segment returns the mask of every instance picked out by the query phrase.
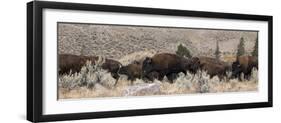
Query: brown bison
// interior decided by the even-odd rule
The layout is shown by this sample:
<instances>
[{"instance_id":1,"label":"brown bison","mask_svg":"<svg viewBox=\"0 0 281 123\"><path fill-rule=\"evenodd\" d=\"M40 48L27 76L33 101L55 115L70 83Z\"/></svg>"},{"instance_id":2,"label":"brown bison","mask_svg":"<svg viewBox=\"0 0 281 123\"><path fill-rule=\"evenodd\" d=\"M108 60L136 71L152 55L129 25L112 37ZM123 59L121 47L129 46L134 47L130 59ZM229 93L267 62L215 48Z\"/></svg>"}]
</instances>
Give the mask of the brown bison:
<instances>
[{"instance_id":1,"label":"brown bison","mask_svg":"<svg viewBox=\"0 0 281 123\"><path fill-rule=\"evenodd\" d=\"M160 53L162 54L157 54L150 58L147 57L143 62L142 70L144 76L150 75L148 74L152 72L156 72L159 74L157 75L160 81L161 80L165 77L163 76L167 76L170 81L172 82L178 74L179 73L181 72L186 73L187 70L194 72L197 68L194 67L196 66L200 66L196 64L200 63L198 62L198 58L187 59L183 57L174 54L164 53Z\"/></svg>"},{"instance_id":2,"label":"brown bison","mask_svg":"<svg viewBox=\"0 0 281 123\"><path fill-rule=\"evenodd\" d=\"M218 76L220 80L224 78L225 77L227 77L227 72L230 72L231 70L231 65L230 65L225 62L218 60L214 58L206 57L199 57L200 64L200 68L201 70L205 70L210 76L210 78L215 77L213 76Z\"/></svg>"},{"instance_id":3,"label":"brown bison","mask_svg":"<svg viewBox=\"0 0 281 123\"><path fill-rule=\"evenodd\" d=\"M159 80L160 78L159 73L155 71L151 72L143 77L144 79L148 79L148 80L152 81L156 79Z\"/></svg>"},{"instance_id":4,"label":"brown bison","mask_svg":"<svg viewBox=\"0 0 281 123\"><path fill-rule=\"evenodd\" d=\"M68 73L71 71L71 74L78 72L80 72L81 68L85 65L87 61L91 61L92 65L93 63L94 65L99 58L95 56L81 56L69 54L60 54L59 57L59 73L60 75ZM117 73L122 65L117 61L109 59L105 59L105 60L101 67L111 73L112 77L113 77L116 79L119 77Z\"/></svg>"},{"instance_id":5,"label":"brown bison","mask_svg":"<svg viewBox=\"0 0 281 123\"><path fill-rule=\"evenodd\" d=\"M135 61L135 62L132 63L128 65L124 66L121 67L118 73L121 74L127 75L129 80L133 80L132 81L136 79L137 78L141 78L142 76L142 66L140 62Z\"/></svg>"},{"instance_id":6,"label":"brown bison","mask_svg":"<svg viewBox=\"0 0 281 123\"><path fill-rule=\"evenodd\" d=\"M152 72L148 74L145 76L142 75L142 62L138 61L134 61L134 62L128 65L124 66L121 67L118 73L121 74L127 75L129 80L133 81L138 78L141 79L141 78L143 79L147 79L153 81L154 79L158 79L158 73L156 72Z\"/></svg>"},{"instance_id":7,"label":"brown bison","mask_svg":"<svg viewBox=\"0 0 281 123\"><path fill-rule=\"evenodd\" d=\"M244 74L244 78L246 79L250 79L251 73L253 68L259 69L258 68L258 61L257 57L251 56L241 56L237 57L237 58L235 62L233 62L232 67L232 77L239 78L239 80L241 80L241 76L242 72Z\"/></svg>"}]
</instances>

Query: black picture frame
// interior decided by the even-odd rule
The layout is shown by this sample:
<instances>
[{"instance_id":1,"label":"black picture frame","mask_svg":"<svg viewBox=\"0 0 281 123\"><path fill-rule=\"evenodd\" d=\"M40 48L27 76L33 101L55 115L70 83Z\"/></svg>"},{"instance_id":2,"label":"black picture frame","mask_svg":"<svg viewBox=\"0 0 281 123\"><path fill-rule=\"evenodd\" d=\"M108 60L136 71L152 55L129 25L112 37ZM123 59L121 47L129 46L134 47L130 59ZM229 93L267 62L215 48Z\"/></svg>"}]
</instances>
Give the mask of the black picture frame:
<instances>
[{"instance_id":1,"label":"black picture frame","mask_svg":"<svg viewBox=\"0 0 281 123\"><path fill-rule=\"evenodd\" d=\"M239 14L210 12L194 11L178 10L164 9L148 8L132 7L118 6L100 5L86 4L74 3L52 2L38 1L35 1L27 3L27 120L34 122L56 121L71 120L87 119L130 116L145 115L165 114L176 113L197 112L206 111L223 110L236 109L257 108L262 107L273 107L272 82L273 75L272 72L273 64L272 60L273 58L272 54L273 50L272 44L273 30L273 16L257 15ZM235 104L213 105L201 106L161 108L153 109L126 110L118 111L97 112L87 113L60 114L52 115L43 115L42 110L43 112L42 102L43 98L42 91L43 86L42 83L42 74L43 70L42 63L42 49L43 45L42 40L42 28L43 30L42 21L43 14L42 10L46 8L55 9L75 10L96 11L109 12L132 13L158 15L181 16L211 18L233 19L244 20L249 20L264 21L268 22L268 91L268 101L264 102Z\"/></svg>"}]
</instances>

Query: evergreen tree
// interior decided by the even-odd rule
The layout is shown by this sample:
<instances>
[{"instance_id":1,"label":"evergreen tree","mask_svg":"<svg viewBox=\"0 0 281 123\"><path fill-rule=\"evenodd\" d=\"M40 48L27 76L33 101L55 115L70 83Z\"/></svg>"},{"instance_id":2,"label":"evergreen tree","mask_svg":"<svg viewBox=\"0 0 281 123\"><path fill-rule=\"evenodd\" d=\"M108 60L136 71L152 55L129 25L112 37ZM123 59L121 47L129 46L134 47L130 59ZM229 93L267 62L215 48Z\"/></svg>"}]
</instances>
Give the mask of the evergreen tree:
<instances>
[{"instance_id":1,"label":"evergreen tree","mask_svg":"<svg viewBox=\"0 0 281 123\"><path fill-rule=\"evenodd\" d=\"M239 56L241 56L245 54L245 45L244 47L245 43L244 39L245 38L241 37L240 42L238 46L237 54L237 58Z\"/></svg>"},{"instance_id":2,"label":"evergreen tree","mask_svg":"<svg viewBox=\"0 0 281 123\"><path fill-rule=\"evenodd\" d=\"M253 52L252 51L252 56L254 56L258 57L258 38L256 38L256 40Z\"/></svg>"},{"instance_id":3,"label":"evergreen tree","mask_svg":"<svg viewBox=\"0 0 281 123\"><path fill-rule=\"evenodd\" d=\"M176 54L180 56L185 57L191 58L192 57L189 50L184 46L181 44L179 45L178 45L177 49Z\"/></svg>"},{"instance_id":4,"label":"evergreen tree","mask_svg":"<svg viewBox=\"0 0 281 123\"><path fill-rule=\"evenodd\" d=\"M218 40L216 43L216 47L215 56L218 61L220 58L220 52L221 54L219 47Z\"/></svg>"}]
</instances>

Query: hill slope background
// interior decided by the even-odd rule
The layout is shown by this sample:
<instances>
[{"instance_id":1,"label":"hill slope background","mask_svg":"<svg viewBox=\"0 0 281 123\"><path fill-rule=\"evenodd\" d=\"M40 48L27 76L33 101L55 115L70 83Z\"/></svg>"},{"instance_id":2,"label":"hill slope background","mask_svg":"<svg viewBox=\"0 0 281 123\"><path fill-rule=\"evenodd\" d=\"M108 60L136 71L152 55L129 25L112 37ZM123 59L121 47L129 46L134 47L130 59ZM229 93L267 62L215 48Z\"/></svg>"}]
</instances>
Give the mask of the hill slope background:
<instances>
[{"instance_id":1,"label":"hill slope background","mask_svg":"<svg viewBox=\"0 0 281 123\"><path fill-rule=\"evenodd\" d=\"M242 31L220 30L195 29L181 28L146 27L134 26L107 25L86 24L60 23L58 25L58 37L59 53L66 53L80 55L92 55L103 56L109 58L116 59L120 59L124 56L134 53L139 52L150 51L154 53L162 52L175 53L179 44L183 44L190 50L193 55L208 56L213 56L216 46L216 42L219 41L220 51L224 54L230 54L234 55L235 53L241 37L243 37L245 41L245 48L247 53L252 53L255 42L258 33L254 31Z\"/></svg>"}]
</instances>

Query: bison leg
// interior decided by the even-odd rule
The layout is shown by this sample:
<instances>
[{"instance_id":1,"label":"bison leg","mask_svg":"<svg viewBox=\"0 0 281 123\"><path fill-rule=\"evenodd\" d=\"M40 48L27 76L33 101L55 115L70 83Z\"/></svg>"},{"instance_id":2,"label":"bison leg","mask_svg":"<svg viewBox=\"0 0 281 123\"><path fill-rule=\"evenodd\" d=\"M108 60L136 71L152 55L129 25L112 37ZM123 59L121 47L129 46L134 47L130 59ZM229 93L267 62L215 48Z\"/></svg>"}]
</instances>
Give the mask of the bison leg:
<instances>
[{"instance_id":1,"label":"bison leg","mask_svg":"<svg viewBox=\"0 0 281 123\"><path fill-rule=\"evenodd\" d=\"M245 79L250 80L251 76L251 74L246 74L245 77Z\"/></svg>"},{"instance_id":2,"label":"bison leg","mask_svg":"<svg viewBox=\"0 0 281 123\"><path fill-rule=\"evenodd\" d=\"M221 80L226 81L225 76L226 75L220 75L218 76L219 80L219 81L223 81Z\"/></svg>"},{"instance_id":3,"label":"bison leg","mask_svg":"<svg viewBox=\"0 0 281 123\"><path fill-rule=\"evenodd\" d=\"M172 74L168 74L167 77L170 83L173 83L174 79L176 79L178 76L178 74L174 73L170 73Z\"/></svg>"},{"instance_id":4,"label":"bison leg","mask_svg":"<svg viewBox=\"0 0 281 123\"><path fill-rule=\"evenodd\" d=\"M154 81L155 79L159 79L159 75L158 72L150 72L149 74L145 76L149 81Z\"/></svg>"},{"instance_id":5,"label":"bison leg","mask_svg":"<svg viewBox=\"0 0 281 123\"><path fill-rule=\"evenodd\" d=\"M111 73L111 75L114 79L118 80L119 76L119 75L115 73Z\"/></svg>"}]
</instances>

